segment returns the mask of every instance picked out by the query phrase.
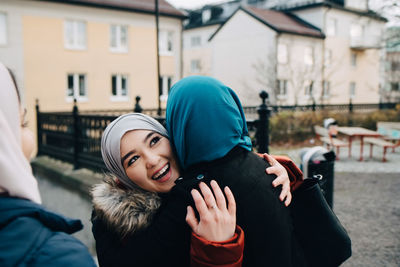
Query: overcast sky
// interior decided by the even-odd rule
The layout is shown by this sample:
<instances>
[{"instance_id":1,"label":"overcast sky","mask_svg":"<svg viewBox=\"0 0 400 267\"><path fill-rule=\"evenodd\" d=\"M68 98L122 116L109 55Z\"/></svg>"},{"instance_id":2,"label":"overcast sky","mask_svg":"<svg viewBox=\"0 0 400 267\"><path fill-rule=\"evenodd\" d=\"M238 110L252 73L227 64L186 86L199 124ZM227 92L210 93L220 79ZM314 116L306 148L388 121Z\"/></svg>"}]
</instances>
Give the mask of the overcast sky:
<instances>
[{"instance_id":1,"label":"overcast sky","mask_svg":"<svg viewBox=\"0 0 400 267\"><path fill-rule=\"evenodd\" d=\"M204 5L212 3L226 2L226 0L225 1L223 0L167 0L168 2L178 8L187 8L192 9L203 6Z\"/></svg>"}]
</instances>

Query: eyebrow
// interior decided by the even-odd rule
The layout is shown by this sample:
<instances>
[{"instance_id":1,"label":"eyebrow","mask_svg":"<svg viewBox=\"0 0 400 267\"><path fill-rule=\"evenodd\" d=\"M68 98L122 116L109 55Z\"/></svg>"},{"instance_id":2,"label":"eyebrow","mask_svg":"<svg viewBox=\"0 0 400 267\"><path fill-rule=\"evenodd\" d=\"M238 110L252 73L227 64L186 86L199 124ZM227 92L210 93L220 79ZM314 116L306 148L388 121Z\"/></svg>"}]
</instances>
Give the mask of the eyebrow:
<instances>
[{"instance_id":1,"label":"eyebrow","mask_svg":"<svg viewBox=\"0 0 400 267\"><path fill-rule=\"evenodd\" d=\"M130 151L125 155L121 158L121 164L123 165L125 160L131 155L137 151L134 149ZM143 143L146 143L149 138L154 134L156 133L152 131L153 132L151 132L148 134L146 136L143 140Z\"/></svg>"}]
</instances>

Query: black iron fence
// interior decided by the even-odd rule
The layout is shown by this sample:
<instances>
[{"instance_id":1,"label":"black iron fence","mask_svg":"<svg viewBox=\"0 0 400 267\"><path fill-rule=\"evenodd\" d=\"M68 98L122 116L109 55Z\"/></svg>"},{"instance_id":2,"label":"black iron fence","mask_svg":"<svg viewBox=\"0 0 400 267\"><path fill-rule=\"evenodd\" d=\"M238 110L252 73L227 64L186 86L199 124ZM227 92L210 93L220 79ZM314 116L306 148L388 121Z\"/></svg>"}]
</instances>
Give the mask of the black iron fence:
<instances>
[{"instance_id":1,"label":"black iron fence","mask_svg":"<svg viewBox=\"0 0 400 267\"><path fill-rule=\"evenodd\" d=\"M101 157L101 137L104 130L109 123L120 115L129 112L141 112L154 117L164 125L165 110L162 110L161 116L157 116L158 109L141 109L139 102L141 97L137 97L135 106L133 110L109 110L79 111L75 100L72 112L40 112L38 101L36 105L38 155L47 155L73 164L75 169L83 167L99 171L106 169ZM263 103L259 106L249 107L244 107L244 111L246 115L257 115L256 119L247 121L248 128L254 144L258 152L268 152L269 146L269 117L271 113L287 110L305 111L310 110L316 111L322 109L351 112L354 110L371 110L395 108L396 103L374 104L323 105L289 106L273 106L267 107L266 102L268 95L266 92L259 93Z\"/></svg>"}]
</instances>

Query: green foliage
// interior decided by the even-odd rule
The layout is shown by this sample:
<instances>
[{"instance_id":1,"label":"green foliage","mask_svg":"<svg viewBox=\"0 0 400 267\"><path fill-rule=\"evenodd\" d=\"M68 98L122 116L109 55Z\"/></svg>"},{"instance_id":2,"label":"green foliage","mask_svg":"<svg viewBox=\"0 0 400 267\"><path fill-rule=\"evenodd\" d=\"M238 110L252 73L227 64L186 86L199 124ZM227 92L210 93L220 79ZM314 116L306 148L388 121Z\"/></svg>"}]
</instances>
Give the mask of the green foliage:
<instances>
[{"instance_id":1,"label":"green foliage","mask_svg":"<svg viewBox=\"0 0 400 267\"><path fill-rule=\"evenodd\" d=\"M339 126L357 126L366 128L376 130L376 121L400 121L400 104L395 109L391 110L379 110L371 112L354 112L350 114L347 112L340 112L318 111L314 112L310 111L302 112L296 112L284 111L273 115L270 119L270 133L271 143L275 144L288 143L292 143L294 144L303 142L308 139L316 137L313 128L314 125L323 125L323 119L331 117L338 121Z\"/></svg>"}]
</instances>

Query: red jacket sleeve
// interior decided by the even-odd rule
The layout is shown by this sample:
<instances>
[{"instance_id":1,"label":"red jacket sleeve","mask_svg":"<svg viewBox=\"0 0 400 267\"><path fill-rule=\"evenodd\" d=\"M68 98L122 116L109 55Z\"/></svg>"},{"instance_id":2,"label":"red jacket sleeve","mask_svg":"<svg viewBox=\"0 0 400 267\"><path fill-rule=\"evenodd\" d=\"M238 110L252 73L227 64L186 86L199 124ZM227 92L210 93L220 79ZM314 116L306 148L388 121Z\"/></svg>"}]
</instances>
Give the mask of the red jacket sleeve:
<instances>
[{"instance_id":1,"label":"red jacket sleeve","mask_svg":"<svg viewBox=\"0 0 400 267\"><path fill-rule=\"evenodd\" d=\"M192 232L190 256L191 256L191 267L242 267L244 244L244 233L242 229L238 226L236 226L235 235L230 239L225 241L219 242L209 241L203 238Z\"/></svg>"}]
</instances>

